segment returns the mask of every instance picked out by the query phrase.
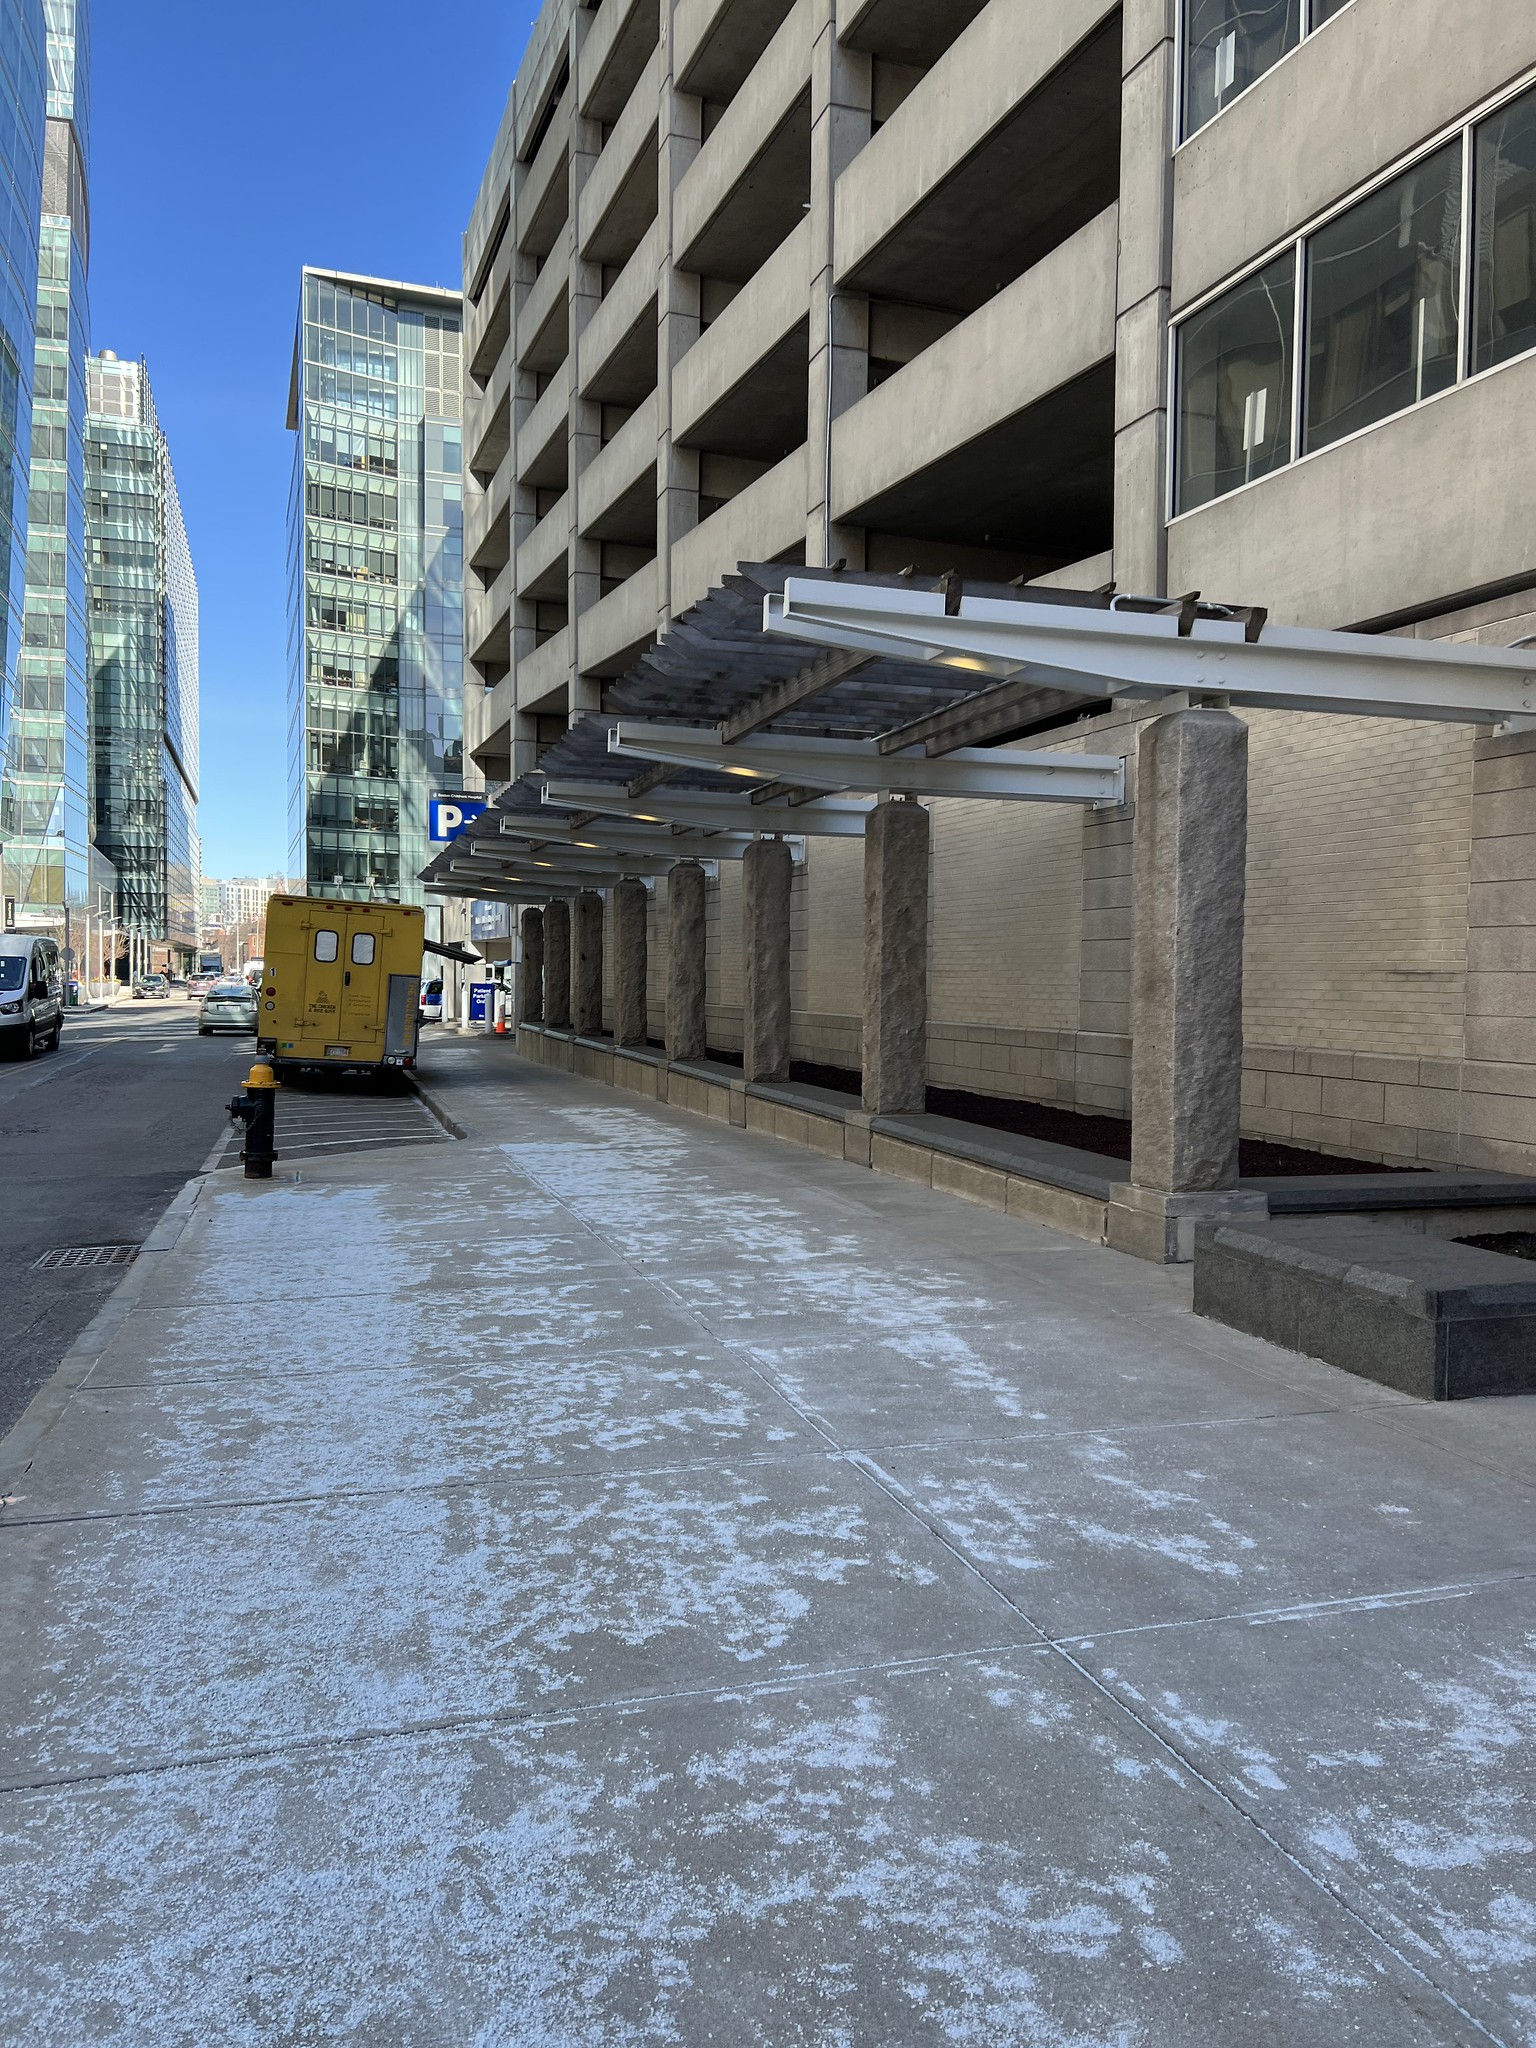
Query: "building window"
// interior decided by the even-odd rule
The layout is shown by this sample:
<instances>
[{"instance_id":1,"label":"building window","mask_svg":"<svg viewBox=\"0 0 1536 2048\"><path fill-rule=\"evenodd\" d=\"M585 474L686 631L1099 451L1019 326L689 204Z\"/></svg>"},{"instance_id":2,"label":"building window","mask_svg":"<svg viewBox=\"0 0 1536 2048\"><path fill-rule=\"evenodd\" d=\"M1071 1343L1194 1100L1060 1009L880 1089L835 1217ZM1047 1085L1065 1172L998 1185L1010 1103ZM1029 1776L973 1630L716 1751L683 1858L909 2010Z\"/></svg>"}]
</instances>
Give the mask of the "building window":
<instances>
[{"instance_id":1,"label":"building window","mask_svg":"<svg viewBox=\"0 0 1536 2048\"><path fill-rule=\"evenodd\" d=\"M1179 409L1177 510L1190 510L1270 472L1291 459L1294 320L1294 258L1289 252L1187 321L1179 333Z\"/></svg>"},{"instance_id":2,"label":"building window","mask_svg":"<svg viewBox=\"0 0 1536 2048\"><path fill-rule=\"evenodd\" d=\"M1459 142L1440 150L1330 222L1307 242L1307 348L1306 449L1317 449L1454 385L1458 374L1461 174L1462 150Z\"/></svg>"},{"instance_id":3,"label":"building window","mask_svg":"<svg viewBox=\"0 0 1536 2048\"><path fill-rule=\"evenodd\" d=\"M1186 138L1197 132L1309 35L1349 4L1349 0L1184 0L1183 20L1184 99L1182 133Z\"/></svg>"},{"instance_id":4,"label":"building window","mask_svg":"<svg viewBox=\"0 0 1536 2048\"><path fill-rule=\"evenodd\" d=\"M1533 90L1480 125L1475 132L1474 213L1476 228L1473 329L1474 369L1486 370L1536 346L1536 94Z\"/></svg>"},{"instance_id":5,"label":"building window","mask_svg":"<svg viewBox=\"0 0 1536 2048\"><path fill-rule=\"evenodd\" d=\"M1466 379L1536 350L1536 89L1529 89L1298 236L1292 246L1176 324L1173 353L1175 425L1172 511L1181 514L1445 392ZM1305 284L1298 306L1295 279Z\"/></svg>"}]
</instances>

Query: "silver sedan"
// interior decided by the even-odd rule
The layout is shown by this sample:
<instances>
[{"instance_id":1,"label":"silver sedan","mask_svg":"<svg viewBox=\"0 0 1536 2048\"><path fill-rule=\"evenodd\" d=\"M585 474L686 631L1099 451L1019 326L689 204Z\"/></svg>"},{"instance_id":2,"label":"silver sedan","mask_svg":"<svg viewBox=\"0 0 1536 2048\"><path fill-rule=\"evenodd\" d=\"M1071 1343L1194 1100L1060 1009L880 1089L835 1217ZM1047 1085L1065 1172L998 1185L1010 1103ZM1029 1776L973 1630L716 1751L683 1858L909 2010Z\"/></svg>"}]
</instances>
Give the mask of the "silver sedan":
<instances>
[{"instance_id":1,"label":"silver sedan","mask_svg":"<svg viewBox=\"0 0 1536 2048\"><path fill-rule=\"evenodd\" d=\"M211 1035L214 1031L225 1030L254 1033L257 1020L257 1006L255 991L245 983L227 982L216 984L206 992L201 1002L198 1027L200 1035Z\"/></svg>"}]
</instances>

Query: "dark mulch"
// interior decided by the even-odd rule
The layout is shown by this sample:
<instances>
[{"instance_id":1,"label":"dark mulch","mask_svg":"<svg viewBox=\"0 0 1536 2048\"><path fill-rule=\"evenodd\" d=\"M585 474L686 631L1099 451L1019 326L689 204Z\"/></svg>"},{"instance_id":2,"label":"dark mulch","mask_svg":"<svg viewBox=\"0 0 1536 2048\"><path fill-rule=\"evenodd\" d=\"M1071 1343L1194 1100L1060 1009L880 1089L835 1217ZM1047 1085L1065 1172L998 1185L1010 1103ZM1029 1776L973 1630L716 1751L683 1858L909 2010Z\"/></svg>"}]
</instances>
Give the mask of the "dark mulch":
<instances>
[{"instance_id":1,"label":"dark mulch","mask_svg":"<svg viewBox=\"0 0 1536 2048\"><path fill-rule=\"evenodd\" d=\"M1011 1098L1000 1098L966 1091L929 1087L925 1102L928 1112L1129 1162L1131 1155L1131 1126L1127 1120ZM1263 1140L1244 1138L1240 1146L1240 1171L1248 1178L1270 1178L1418 1172L1426 1169L1385 1166ZM861 1075L851 1070L797 1061L791 1067L791 1079L853 1096L861 1094Z\"/></svg>"},{"instance_id":2,"label":"dark mulch","mask_svg":"<svg viewBox=\"0 0 1536 2048\"><path fill-rule=\"evenodd\" d=\"M1510 1231L1469 1236L1456 1240L1463 1244L1526 1260L1536 1260L1536 1231Z\"/></svg>"}]
</instances>

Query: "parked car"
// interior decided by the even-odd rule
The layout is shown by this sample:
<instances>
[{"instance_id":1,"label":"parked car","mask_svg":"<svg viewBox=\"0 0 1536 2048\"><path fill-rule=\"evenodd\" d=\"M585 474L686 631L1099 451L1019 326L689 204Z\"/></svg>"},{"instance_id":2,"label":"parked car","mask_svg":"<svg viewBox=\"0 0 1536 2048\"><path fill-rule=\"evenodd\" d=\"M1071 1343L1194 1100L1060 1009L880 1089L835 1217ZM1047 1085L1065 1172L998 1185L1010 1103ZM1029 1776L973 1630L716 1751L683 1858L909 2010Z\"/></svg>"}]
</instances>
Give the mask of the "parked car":
<instances>
[{"instance_id":1,"label":"parked car","mask_svg":"<svg viewBox=\"0 0 1536 2048\"><path fill-rule=\"evenodd\" d=\"M64 973L57 943L50 938L8 933L0 936L0 1042L7 1051L30 1057L41 1051L58 1050L64 1009Z\"/></svg>"},{"instance_id":2,"label":"parked car","mask_svg":"<svg viewBox=\"0 0 1536 2048\"><path fill-rule=\"evenodd\" d=\"M423 1022L442 1022L444 993L443 983L439 978L423 983L420 1000L420 1017Z\"/></svg>"},{"instance_id":3,"label":"parked car","mask_svg":"<svg viewBox=\"0 0 1536 2048\"><path fill-rule=\"evenodd\" d=\"M220 981L204 994L199 1013L199 1035L210 1035L217 1030L231 1030L254 1034L257 1021L257 993L245 982Z\"/></svg>"},{"instance_id":4,"label":"parked car","mask_svg":"<svg viewBox=\"0 0 1536 2048\"><path fill-rule=\"evenodd\" d=\"M134 1000L164 999L168 997L169 989L165 976L158 973L150 973L139 977L133 988Z\"/></svg>"}]
</instances>

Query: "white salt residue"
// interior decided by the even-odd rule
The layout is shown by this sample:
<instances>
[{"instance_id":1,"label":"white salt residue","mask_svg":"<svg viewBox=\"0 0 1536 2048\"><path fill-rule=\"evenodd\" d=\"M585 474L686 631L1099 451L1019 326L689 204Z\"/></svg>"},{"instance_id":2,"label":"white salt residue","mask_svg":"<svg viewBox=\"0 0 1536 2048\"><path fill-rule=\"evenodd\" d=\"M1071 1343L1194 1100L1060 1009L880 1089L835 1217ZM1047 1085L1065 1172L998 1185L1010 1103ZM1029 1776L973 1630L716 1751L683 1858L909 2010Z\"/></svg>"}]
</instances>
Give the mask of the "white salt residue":
<instances>
[{"instance_id":1,"label":"white salt residue","mask_svg":"<svg viewBox=\"0 0 1536 2048\"><path fill-rule=\"evenodd\" d=\"M1308 1829L1308 1840L1323 1853L1341 1862L1356 1862L1360 1856L1359 1848L1349 1829L1338 1821L1329 1820Z\"/></svg>"},{"instance_id":2,"label":"white salt residue","mask_svg":"<svg viewBox=\"0 0 1536 2048\"><path fill-rule=\"evenodd\" d=\"M1373 1750L1341 1750L1332 1752L1314 1752L1309 1754L1306 1760L1309 1767L1329 1770L1346 1768L1381 1769L1385 1767L1385 1757Z\"/></svg>"},{"instance_id":3,"label":"white salt residue","mask_svg":"<svg viewBox=\"0 0 1536 2048\"><path fill-rule=\"evenodd\" d=\"M1400 1816L1387 1819L1378 1827L1378 1838L1395 1864L1414 1871L1441 1871L1484 1868L1492 1858L1530 1855L1536 1846L1530 1836L1501 1824L1498 1816L1509 1801L1493 1794L1476 1794L1461 1816L1462 1825L1417 1821Z\"/></svg>"},{"instance_id":4,"label":"white salt residue","mask_svg":"<svg viewBox=\"0 0 1536 2048\"><path fill-rule=\"evenodd\" d=\"M677 1477L385 1498L288 1509L57 1525L37 1540L48 1556L46 1613L12 1694L11 1754L28 1772L220 1745L480 1714L598 1689L610 1696L723 1672L723 1668L822 1662L844 1646L833 1599L891 1584L891 1570L873 1553L861 1500L808 1500L793 1479L782 1481L784 1505L718 1466L704 1480ZM938 1604L944 1596L905 1585L903 1599Z\"/></svg>"},{"instance_id":5,"label":"white salt residue","mask_svg":"<svg viewBox=\"0 0 1536 2048\"><path fill-rule=\"evenodd\" d=\"M753 1349L799 1405L816 1407L819 1379L772 1342L775 1316L824 1325L830 1337L844 1343L850 1331L875 1340L960 1392L978 1396L1007 1419L1022 1419L1028 1410L1018 1380L998 1370L967 1340L961 1324L996 1308L971 1286L933 1271L892 1275L882 1248L845 1229L812 1236L802 1206L732 1185L722 1190L698 1179L693 1151L682 1144L656 1161L648 1140L642 1151L593 1145L525 1145L509 1148L524 1169L616 1248L649 1270L666 1270L670 1285L707 1319L725 1326L750 1323ZM772 1297L764 1312L763 1279L772 1274ZM640 1132L655 1128L639 1117Z\"/></svg>"},{"instance_id":6,"label":"white salt residue","mask_svg":"<svg viewBox=\"0 0 1536 2048\"><path fill-rule=\"evenodd\" d=\"M1241 1766L1244 1777L1252 1784L1263 1789L1283 1791L1287 1789L1286 1782L1277 1769L1276 1757L1245 1738L1235 1721L1224 1718L1209 1718L1189 1708L1179 1694L1166 1690L1160 1696L1159 1705L1162 1716L1173 1731L1193 1745L1234 1757Z\"/></svg>"},{"instance_id":7,"label":"white salt residue","mask_svg":"<svg viewBox=\"0 0 1536 2048\"><path fill-rule=\"evenodd\" d=\"M87 1395L66 1420L66 1432L89 1426L94 1444L108 1425L86 1409L105 1401L116 1454L111 1464L81 1479L75 1459L41 1468L31 1501L35 1512L55 1512L78 1505L86 1486L91 1507L304 1496L369 1487L390 1491L480 1476L536 1471L608 1455L638 1461L798 1442L800 1432L778 1425L779 1403L756 1385L735 1383L712 1354L659 1349L603 1354L506 1339L467 1346L464 1361L400 1360L386 1370L362 1368L315 1375L266 1375L255 1393L223 1379L188 1381L128 1397ZM928 1567L903 1563L916 1583L931 1583Z\"/></svg>"},{"instance_id":8,"label":"white salt residue","mask_svg":"<svg viewBox=\"0 0 1536 2048\"><path fill-rule=\"evenodd\" d=\"M1344 1968L1323 1958L1297 1928L1268 1915L1259 1915L1253 1924L1269 1950L1272 1966L1277 1972L1293 1981L1309 1999L1322 2003L1332 2003L1338 1992L1363 1989L1370 1980L1360 1972Z\"/></svg>"},{"instance_id":9,"label":"white salt residue","mask_svg":"<svg viewBox=\"0 0 1536 2048\"><path fill-rule=\"evenodd\" d=\"M1176 1938L1162 1929L1154 1928L1137 1928L1136 1938L1149 1959L1158 1967L1168 1968L1184 1960L1184 1949Z\"/></svg>"}]
</instances>

